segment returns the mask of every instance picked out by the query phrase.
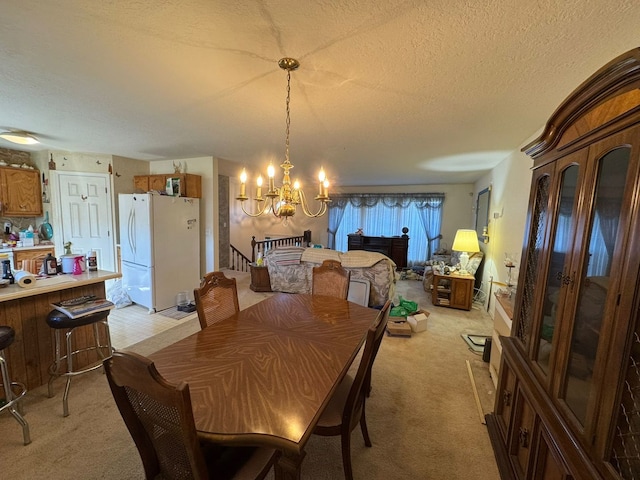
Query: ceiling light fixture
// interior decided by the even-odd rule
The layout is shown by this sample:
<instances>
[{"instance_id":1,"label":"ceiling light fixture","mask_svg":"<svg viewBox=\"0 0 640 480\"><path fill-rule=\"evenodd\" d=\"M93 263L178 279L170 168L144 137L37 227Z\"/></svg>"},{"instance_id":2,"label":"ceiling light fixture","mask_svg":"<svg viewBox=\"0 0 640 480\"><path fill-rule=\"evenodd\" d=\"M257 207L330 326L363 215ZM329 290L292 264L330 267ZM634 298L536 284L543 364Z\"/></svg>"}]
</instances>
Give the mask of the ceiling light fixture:
<instances>
[{"instance_id":1,"label":"ceiling light fixture","mask_svg":"<svg viewBox=\"0 0 640 480\"><path fill-rule=\"evenodd\" d=\"M39 143L36 137L31 134L27 132L21 131L9 131L0 133L0 138L4 139L10 142L23 145L31 145Z\"/></svg>"},{"instance_id":2,"label":"ceiling light fixture","mask_svg":"<svg viewBox=\"0 0 640 480\"><path fill-rule=\"evenodd\" d=\"M295 214L298 204L307 217L319 217L325 214L327 210L327 205L330 200L328 192L329 183L321 167L318 177L319 181L319 190L315 200L320 202L320 207L315 213L310 210L304 193L297 179L292 186L289 172L294 166L289 159L290 113L290 87L291 71L296 70L300 65L298 60L286 57L279 60L278 64L280 68L287 71L286 122L285 159L280 166L283 170L283 178L281 187L276 187L274 179L275 169L271 163L267 169L268 181L268 190L264 199L262 195L262 187L263 181L262 176L258 176L255 199L256 207L254 212L248 212L245 208L245 201L249 199L246 193L247 172L244 168L241 174L240 194L235 198L241 202L243 212L250 217L257 217L270 211L278 218L282 218L285 226L288 218Z\"/></svg>"}]
</instances>

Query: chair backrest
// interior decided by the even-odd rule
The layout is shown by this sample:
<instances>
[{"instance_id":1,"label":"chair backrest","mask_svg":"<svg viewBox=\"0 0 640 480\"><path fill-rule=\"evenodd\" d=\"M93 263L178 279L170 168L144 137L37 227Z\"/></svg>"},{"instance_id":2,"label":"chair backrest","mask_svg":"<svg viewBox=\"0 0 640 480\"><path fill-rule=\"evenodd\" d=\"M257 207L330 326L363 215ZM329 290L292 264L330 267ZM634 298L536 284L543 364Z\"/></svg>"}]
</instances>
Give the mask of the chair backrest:
<instances>
[{"instance_id":1,"label":"chair backrest","mask_svg":"<svg viewBox=\"0 0 640 480\"><path fill-rule=\"evenodd\" d=\"M380 311L374 323L368 330L364 349L359 366L346 402L343 413L343 425L347 420L349 423L349 428L353 429L360 419L360 413L363 407L367 395L370 389L371 379L371 370L379 349L388 321L392 302L388 299Z\"/></svg>"},{"instance_id":2,"label":"chair backrest","mask_svg":"<svg viewBox=\"0 0 640 480\"><path fill-rule=\"evenodd\" d=\"M194 296L198 317L202 329L217 322L225 319L240 311L237 292L236 278L226 278L223 272L210 272L205 275L199 288L194 289Z\"/></svg>"},{"instance_id":3,"label":"chair backrest","mask_svg":"<svg viewBox=\"0 0 640 480\"><path fill-rule=\"evenodd\" d=\"M115 352L113 356L103 361L105 371L114 399L140 454L145 472L146 478L155 478L159 475L167 479L190 478L208 478L209 474L197 437L188 385L184 381L177 385L170 384L159 374L151 360L132 352Z\"/></svg>"},{"instance_id":4,"label":"chair backrest","mask_svg":"<svg viewBox=\"0 0 640 480\"><path fill-rule=\"evenodd\" d=\"M350 272L342 267L341 263L335 260L324 260L321 266L313 267L312 295L323 295L335 297L342 299L347 299L350 277Z\"/></svg>"}]
</instances>

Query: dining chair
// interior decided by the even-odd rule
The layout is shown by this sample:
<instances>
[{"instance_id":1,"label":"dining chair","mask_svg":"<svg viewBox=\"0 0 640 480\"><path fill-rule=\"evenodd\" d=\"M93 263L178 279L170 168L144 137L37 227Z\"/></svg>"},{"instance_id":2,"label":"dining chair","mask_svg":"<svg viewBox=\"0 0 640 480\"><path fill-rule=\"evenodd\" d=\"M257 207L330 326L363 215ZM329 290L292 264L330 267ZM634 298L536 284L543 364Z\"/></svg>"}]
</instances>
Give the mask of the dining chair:
<instances>
[{"instance_id":1,"label":"dining chair","mask_svg":"<svg viewBox=\"0 0 640 480\"><path fill-rule=\"evenodd\" d=\"M312 275L312 295L322 295L336 297L342 299L347 299L350 280L350 271L344 269L339 261L327 259L321 265L313 268Z\"/></svg>"},{"instance_id":2,"label":"dining chair","mask_svg":"<svg viewBox=\"0 0 640 480\"><path fill-rule=\"evenodd\" d=\"M380 311L374 323L368 330L364 349L358 369L354 377L347 375L340 384L326 407L314 429L313 434L324 436L341 436L343 467L346 480L352 480L353 478L350 448L351 438L351 433L359 423L366 447L372 447L366 423L365 408L366 400L370 387L371 370L385 331L391 306L389 299Z\"/></svg>"},{"instance_id":3,"label":"dining chair","mask_svg":"<svg viewBox=\"0 0 640 480\"><path fill-rule=\"evenodd\" d=\"M264 479L277 459L276 451L272 449L252 447L227 447L198 440L188 383L171 384L162 377L151 360L133 352L119 351L103 362L106 374L115 402L139 452L147 479L204 479L208 478L225 479Z\"/></svg>"},{"instance_id":4,"label":"dining chair","mask_svg":"<svg viewBox=\"0 0 640 480\"><path fill-rule=\"evenodd\" d=\"M240 311L237 292L236 278L226 278L223 272L216 271L207 273L204 277L199 288L194 289L194 297L198 316L200 324L203 329L208 326L225 319Z\"/></svg>"}]
</instances>

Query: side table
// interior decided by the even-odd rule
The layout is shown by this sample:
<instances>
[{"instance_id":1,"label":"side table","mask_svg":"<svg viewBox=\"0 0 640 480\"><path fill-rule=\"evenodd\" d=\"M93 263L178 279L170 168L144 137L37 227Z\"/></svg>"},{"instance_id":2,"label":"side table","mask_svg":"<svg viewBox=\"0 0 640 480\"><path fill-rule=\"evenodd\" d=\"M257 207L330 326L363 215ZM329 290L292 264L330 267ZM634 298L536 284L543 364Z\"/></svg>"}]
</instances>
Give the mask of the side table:
<instances>
[{"instance_id":1,"label":"side table","mask_svg":"<svg viewBox=\"0 0 640 480\"><path fill-rule=\"evenodd\" d=\"M266 266L258 266L254 264L250 264L250 271L251 277L250 290L257 292L271 292L270 277Z\"/></svg>"},{"instance_id":2,"label":"side table","mask_svg":"<svg viewBox=\"0 0 640 480\"><path fill-rule=\"evenodd\" d=\"M439 306L466 310L470 310L472 306L475 278L474 276L469 274L463 275L456 273L452 273L448 275L434 273L432 288L432 302L434 306Z\"/></svg>"}]
</instances>

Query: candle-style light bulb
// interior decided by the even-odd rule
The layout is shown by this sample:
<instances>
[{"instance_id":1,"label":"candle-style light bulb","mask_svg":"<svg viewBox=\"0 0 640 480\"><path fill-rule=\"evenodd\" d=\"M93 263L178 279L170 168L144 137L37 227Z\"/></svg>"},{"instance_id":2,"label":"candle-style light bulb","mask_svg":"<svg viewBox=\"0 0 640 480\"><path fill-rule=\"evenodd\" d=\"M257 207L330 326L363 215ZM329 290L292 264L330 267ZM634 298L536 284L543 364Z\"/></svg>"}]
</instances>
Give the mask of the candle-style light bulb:
<instances>
[{"instance_id":1,"label":"candle-style light bulb","mask_svg":"<svg viewBox=\"0 0 640 480\"><path fill-rule=\"evenodd\" d=\"M240 186L240 197L245 197L246 195L246 184L247 176L246 169L243 168L243 169L240 176L241 185Z\"/></svg>"},{"instance_id":2,"label":"candle-style light bulb","mask_svg":"<svg viewBox=\"0 0 640 480\"><path fill-rule=\"evenodd\" d=\"M330 186L328 179L325 179L323 183L324 190L323 191L325 197L327 197L329 196L328 192L329 184Z\"/></svg>"},{"instance_id":3,"label":"candle-style light bulb","mask_svg":"<svg viewBox=\"0 0 640 480\"><path fill-rule=\"evenodd\" d=\"M267 171L269 182L269 192L272 193L275 191L275 181L274 183L275 170L272 164L269 164Z\"/></svg>"},{"instance_id":4,"label":"candle-style light bulb","mask_svg":"<svg viewBox=\"0 0 640 480\"><path fill-rule=\"evenodd\" d=\"M259 200L262 198L262 190L263 180L261 174L257 179L256 181L257 185L256 199Z\"/></svg>"},{"instance_id":5,"label":"candle-style light bulb","mask_svg":"<svg viewBox=\"0 0 640 480\"><path fill-rule=\"evenodd\" d=\"M299 190L300 188L300 184L298 180L295 180L294 183L293 187L295 190Z\"/></svg>"},{"instance_id":6,"label":"candle-style light bulb","mask_svg":"<svg viewBox=\"0 0 640 480\"><path fill-rule=\"evenodd\" d=\"M325 173L322 167L321 168L318 176L319 180L319 196L322 197L323 195L323 182L324 182L326 178Z\"/></svg>"}]
</instances>

